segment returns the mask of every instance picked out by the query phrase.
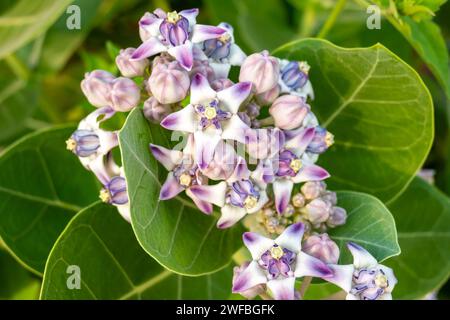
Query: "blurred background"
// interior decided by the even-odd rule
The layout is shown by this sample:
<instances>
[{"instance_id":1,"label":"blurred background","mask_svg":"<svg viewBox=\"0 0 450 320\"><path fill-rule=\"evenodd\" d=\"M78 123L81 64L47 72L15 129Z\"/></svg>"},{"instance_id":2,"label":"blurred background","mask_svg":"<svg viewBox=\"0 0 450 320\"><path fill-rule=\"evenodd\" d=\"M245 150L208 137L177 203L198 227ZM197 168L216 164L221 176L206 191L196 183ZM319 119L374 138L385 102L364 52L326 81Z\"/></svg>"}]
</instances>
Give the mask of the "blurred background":
<instances>
[{"instance_id":1,"label":"blurred background","mask_svg":"<svg viewBox=\"0 0 450 320\"><path fill-rule=\"evenodd\" d=\"M364 47L380 42L399 56L418 71L433 96L435 108L435 142L425 166L436 174L435 184L444 192L450 196L450 153L449 128L450 124L448 90L448 75L437 74L427 59L427 47L414 46L414 41L404 36L409 30L400 32L401 26L396 25L395 14L400 15L412 21L411 26L427 25L421 35L432 46L445 44L444 56L436 56L434 63L448 64L448 47L450 43L450 4L443 0L403 0L399 1L381 0L389 15L383 15L380 29L369 30L366 26L368 1L300 0L224 0L180 1L153 0L1 0L0 8L0 152L23 136L34 131L57 125L77 122L93 109L84 97L80 89L80 84L85 72L95 69L103 69L116 72L114 60L120 48L136 47L141 43L138 32L138 21L145 12L160 7L165 10L179 10L195 7L200 8L199 23L214 24L225 21L234 25L236 41L246 53L267 49L272 50L285 43L296 39L321 36L342 47ZM0 242L0 299L34 299L38 297L41 280L21 266L4 248ZM80 29L68 30L67 21L74 11L67 12L68 5L77 5L80 9ZM333 25L323 27L324 23L336 7L343 7ZM450 287L448 283L437 294L439 298L450 298ZM395 10L389 11L393 2Z\"/></svg>"}]
</instances>

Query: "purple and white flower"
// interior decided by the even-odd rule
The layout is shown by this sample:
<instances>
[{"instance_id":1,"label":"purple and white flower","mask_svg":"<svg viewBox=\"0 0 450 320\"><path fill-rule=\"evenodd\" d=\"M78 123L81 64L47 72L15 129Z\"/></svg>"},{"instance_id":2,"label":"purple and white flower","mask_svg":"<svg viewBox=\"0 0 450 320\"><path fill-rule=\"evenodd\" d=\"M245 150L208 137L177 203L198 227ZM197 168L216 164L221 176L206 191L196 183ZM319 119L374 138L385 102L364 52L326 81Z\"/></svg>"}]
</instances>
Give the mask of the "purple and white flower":
<instances>
[{"instance_id":1,"label":"purple and white flower","mask_svg":"<svg viewBox=\"0 0 450 320\"><path fill-rule=\"evenodd\" d=\"M309 97L314 100L314 93L311 82L309 80L309 73L310 67L307 62L303 61L289 61L282 58L279 62L281 71L278 83L279 84L281 93L286 93L300 96L305 98Z\"/></svg>"},{"instance_id":2,"label":"purple and white flower","mask_svg":"<svg viewBox=\"0 0 450 320\"><path fill-rule=\"evenodd\" d=\"M120 175L116 175L105 181L103 181L104 186L100 193L99 198L104 202L116 206L119 212L126 221L130 223L131 221L130 208L128 196L127 191L127 186L125 178L123 176L123 171Z\"/></svg>"},{"instance_id":3,"label":"purple and white flower","mask_svg":"<svg viewBox=\"0 0 450 320\"><path fill-rule=\"evenodd\" d=\"M226 29L210 26L196 24L196 18L198 14L198 9L191 9L178 12L175 11L166 13L162 9L158 9L151 13L147 13L139 20L140 34L143 42L132 55L132 59L137 60L141 60L162 52L166 52L176 59L182 67L189 71L193 65L193 43L203 42L203 41L217 38L226 33Z\"/></svg>"},{"instance_id":4,"label":"purple and white flower","mask_svg":"<svg viewBox=\"0 0 450 320\"><path fill-rule=\"evenodd\" d=\"M253 259L243 272L240 273L234 280L232 289L234 293L244 292L258 285L265 284L269 290L273 298L279 300L293 300L295 297L295 279L306 276L326 278L333 275L332 270L323 262L305 253L301 249L301 241L304 231L304 225L301 223L296 223L286 228L283 233L274 240L262 236L256 233L246 232L243 236L244 245L249 249Z\"/></svg>"},{"instance_id":5,"label":"purple and white flower","mask_svg":"<svg viewBox=\"0 0 450 320\"><path fill-rule=\"evenodd\" d=\"M240 106L249 96L251 92L251 84L247 82L238 83L226 89L217 92L211 88L206 78L201 73L194 76L191 85L191 89L190 104L178 111L169 115L160 122L165 129L174 130L190 133L194 133L196 150L195 155L196 161L201 169L205 169L210 161L212 160L214 151L220 140L227 139L245 143L245 133L249 128L240 118L237 114Z\"/></svg>"},{"instance_id":6,"label":"purple and white flower","mask_svg":"<svg viewBox=\"0 0 450 320\"><path fill-rule=\"evenodd\" d=\"M366 250L357 244L351 242L346 245L353 256L353 265L338 265L330 264L329 267L333 270L334 276L324 278L325 280L335 284L343 289L347 293L346 300L392 300L392 293L397 281L392 269L378 263L376 259Z\"/></svg>"}]
</instances>

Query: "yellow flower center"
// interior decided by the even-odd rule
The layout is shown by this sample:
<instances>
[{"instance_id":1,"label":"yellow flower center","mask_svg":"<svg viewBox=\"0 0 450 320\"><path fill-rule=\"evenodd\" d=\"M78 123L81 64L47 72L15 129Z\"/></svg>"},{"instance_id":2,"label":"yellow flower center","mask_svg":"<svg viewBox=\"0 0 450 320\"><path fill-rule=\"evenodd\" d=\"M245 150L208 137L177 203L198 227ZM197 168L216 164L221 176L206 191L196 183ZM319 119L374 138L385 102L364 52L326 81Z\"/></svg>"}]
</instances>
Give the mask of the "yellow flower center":
<instances>
[{"instance_id":1,"label":"yellow flower center","mask_svg":"<svg viewBox=\"0 0 450 320\"><path fill-rule=\"evenodd\" d=\"M210 120L214 119L217 115L217 112L215 108L213 107L209 107L209 106L205 108L204 114L207 119Z\"/></svg>"},{"instance_id":2,"label":"yellow flower center","mask_svg":"<svg viewBox=\"0 0 450 320\"><path fill-rule=\"evenodd\" d=\"M332 133L328 132L327 131L325 138L325 142L327 146L328 147L329 147L334 144L334 135Z\"/></svg>"},{"instance_id":3,"label":"yellow flower center","mask_svg":"<svg viewBox=\"0 0 450 320\"><path fill-rule=\"evenodd\" d=\"M180 19L180 15L175 11L174 11L167 13L167 21L170 23L175 23Z\"/></svg>"},{"instance_id":4,"label":"yellow flower center","mask_svg":"<svg viewBox=\"0 0 450 320\"><path fill-rule=\"evenodd\" d=\"M302 163L300 159L295 159L291 161L289 167L290 165L290 167L296 174L302 167Z\"/></svg>"},{"instance_id":5,"label":"yellow flower center","mask_svg":"<svg viewBox=\"0 0 450 320\"><path fill-rule=\"evenodd\" d=\"M309 64L305 61L302 61L298 63L299 68L303 73L308 74L310 69L310 68Z\"/></svg>"},{"instance_id":6,"label":"yellow flower center","mask_svg":"<svg viewBox=\"0 0 450 320\"><path fill-rule=\"evenodd\" d=\"M258 201L258 199L256 197L252 196L247 196L245 200L244 201L244 207L247 209L251 209L255 207Z\"/></svg>"},{"instance_id":7,"label":"yellow flower center","mask_svg":"<svg viewBox=\"0 0 450 320\"><path fill-rule=\"evenodd\" d=\"M76 141L72 138L68 138L70 139L66 140L66 146L67 150L73 151L76 147L77 146Z\"/></svg>"},{"instance_id":8,"label":"yellow flower center","mask_svg":"<svg viewBox=\"0 0 450 320\"><path fill-rule=\"evenodd\" d=\"M270 249L270 253L272 257L273 258L279 260L283 255L284 254L283 250L284 249L279 246L275 246Z\"/></svg>"},{"instance_id":9,"label":"yellow flower center","mask_svg":"<svg viewBox=\"0 0 450 320\"><path fill-rule=\"evenodd\" d=\"M225 43L229 41L231 37L228 33L225 33L219 37L218 40L223 43Z\"/></svg>"},{"instance_id":10,"label":"yellow flower center","mask_svg":"<svg viewBox=\"0 0 450 320\"><path fill-rule=\"evenodd\" d=\"M192 178L189 174L183 173L180 177L179 179L180 185L187 187L191 184L192 180Z\"/></svg>"},{"instance_id":11,"label":"yellow flower center","mask_svg":"<svg viewBox=\"0 0 450 320\"><path fill-rule=\"evenodd\" d=\"M375 282L376 286L380 287L381 288L386 288L388 285L388 281L387 277L383 274L378 274L375 278Z\"/></svg>"},{"instance_id":12,"label":"yellow flower center","mask_svg":"<svg viewBox=\"0 0 450 320\"><path fill-rule=\"evenodd\" d=\"M104 203L108 203L111 199L111 197L109 191L105 189L102 189L100 192L99 197Z\"/></svg>"}]
</instances>

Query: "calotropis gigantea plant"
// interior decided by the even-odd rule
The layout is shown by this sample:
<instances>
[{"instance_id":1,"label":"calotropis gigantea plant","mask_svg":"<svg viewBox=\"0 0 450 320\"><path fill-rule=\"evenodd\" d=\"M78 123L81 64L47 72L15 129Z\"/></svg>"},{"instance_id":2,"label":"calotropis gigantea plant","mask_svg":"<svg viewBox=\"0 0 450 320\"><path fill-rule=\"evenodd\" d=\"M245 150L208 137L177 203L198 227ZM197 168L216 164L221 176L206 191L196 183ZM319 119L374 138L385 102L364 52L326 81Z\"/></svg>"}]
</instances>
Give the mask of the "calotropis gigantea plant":
<instances>
[{"instance_id":1,"label":"calotropis gigantea plant","mask_svg":"<svg viewBox=\"0 0 450 320\"><path fill-rule=\"evenodd\" d=\"M309 76L310 67L306 61L291 61L274 57L266 51L246 55L234 41L233 28L227 23L211 26L196 24L197 9L169 12L159 9L144 15L139 22L140 47L122 49L115 60L121 76L117 77L107 71L95 70L87 73L80 85L89 102L97 109L82 121L67 141L67 148L78 156L83 166L94 174L103 186L100 195L101 200L117 207L121 215L130 223L134 218L130 211L130 186L123 169L114 160L112 150L119 145L118 133L101 129L101 124L118 112L127 112L143 104L143 113L150 122L183 137L183 142L175 147L152 142L147 150L167 171L167 177L160 190L159 201L172 201L184 192L198 209L198 214L214 215L215 208L221 212L215 227L222 229L235 228L241 220L250 231L243 234L243 241L252 256L234 269L232 291L251 299L258 295L275 299L297 299L305 294L296 290L296 278L308 282L312 276L336 284L348 293L346 298L363 300L389 299L397 281L392 270L380 264L363 248L352 242L347 243L355 262L350 265L339 265L340 248L328 235L329 230L346 223L346 208L340 207L336 193L328 190L325 181L331 174L316 163L320 155L333 145L334 135L321 126L309 103L319 92L314 92ZM238 83L229 78L230 68L238 69Z\"/></svg>"}]
</instances>

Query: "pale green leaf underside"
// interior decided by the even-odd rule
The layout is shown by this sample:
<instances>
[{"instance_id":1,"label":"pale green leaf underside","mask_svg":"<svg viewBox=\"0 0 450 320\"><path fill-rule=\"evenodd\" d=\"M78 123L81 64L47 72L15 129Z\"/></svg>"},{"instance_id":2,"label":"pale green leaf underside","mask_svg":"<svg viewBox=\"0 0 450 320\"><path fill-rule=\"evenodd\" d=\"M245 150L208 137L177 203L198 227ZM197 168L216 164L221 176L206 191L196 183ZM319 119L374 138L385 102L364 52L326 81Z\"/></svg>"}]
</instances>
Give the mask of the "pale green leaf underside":
<instances>
[{"instance_id":1,"label":"pale green leaf underside","mask_svg":"<svg viewBox=\"0 0 450 320\"><path fill-rule=\"evenodd\" d=\"M61 235L51 253L46 267L41 294L41 299L224 299L230 295L232 271L229 267L215 274L198 277L184 277L166 270L144 252L137 242L130 225L120 216L115 207L103 204L94 204L77 214ZM69 265L77 265L80 269L81 287L78 291L68 289L66 283L70 275L66 272Z\"/></svg>"},{"instance_id":2,"label":"pale green leaf underside","mask_svg":"<svg viewBox=\"0 0 450 320\"><path fill-rule=\"evenodd\" d=\"M402 255L389 260L386 264L393 268L399 281L393 293L395 299L415 299L423 297L443 284L450 275L450 200L434 187L419 178L415 178L403 194L392 203L389 207L397 223L399 241L402 249Z\"/></svg>"},{"instance_id":3,"label":"pale green leaf underside","mask_svg":"<svg viewBox=\"0 0 450 320\"><path fill-rule=\"evenodd\" d=\"M369 193L386 202L396 197L408 184L416 172L422 165L431 146L433 135L433 110L431 98L427 89L416 72L386 48L378 44L369 48L346 49L335 46L327 41L307 39L288 44L275 51L274 55L292 60L307 60L311 67L310 78L315 90L315 100L311 102L313 112L318 116L320 123L334 134L336 142L320 159L320 163L330 172L332 177L328 181L331 189L347 189Z\"/></svg>"},{"instance_id":4,"label":"pale green leaf underside","mask_svg":"<svg viewBox=\"0 0 450 320\"><path fill-rule=\"evenodd\" d=\"M232 255L242 244L241 240L242 228L238 226L224 230L216 229L217 217L205 215L195 207L191 200L179 197L166 201L158 201L161 184L166 179L167 171L161 167L150 153L149 146L150 142L170 147L170 143L160 126L148 123L139 109L135 109L128 117L125 125L119 134L123 165L128 185L128 191L131 207L132 224L139 242L150 255L168 269L181 274L192 275L199 275L213 272L223 267L229 263Z\"/></svg>"}]
</instances>

